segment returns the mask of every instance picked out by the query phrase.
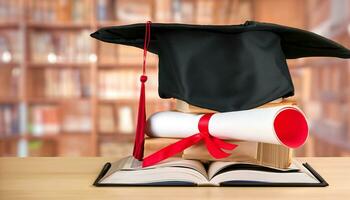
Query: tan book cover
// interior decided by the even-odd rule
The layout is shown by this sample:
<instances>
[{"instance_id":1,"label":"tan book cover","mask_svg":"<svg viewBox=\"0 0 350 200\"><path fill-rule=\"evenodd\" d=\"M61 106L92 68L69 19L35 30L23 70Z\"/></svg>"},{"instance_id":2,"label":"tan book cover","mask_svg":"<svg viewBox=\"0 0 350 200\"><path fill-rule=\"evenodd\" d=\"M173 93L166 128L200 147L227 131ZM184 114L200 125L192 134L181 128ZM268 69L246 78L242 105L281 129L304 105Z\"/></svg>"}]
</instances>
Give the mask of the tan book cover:
<instances>
[{"instance_id":1,"label":"tan book cover","mask_svg":"<svg viewBox=\"0 0 350 200\"><path fill-rule=\"evenodd\" d=\"M225 161L244 162L253 163L279 168L288 168L291 163L292 153L291 149L285 147L280 145L262 143L243 141L226 141L238 145L237 148L230 152L232 154L228 157L223 159L216 159L211 156L208 152L204 143L201 142L192 146L187 149L182 153L177 154L175 157L181 157L185 159L199 160L203 162L216 161ZM169 145L179 141L179 139L167 138L146 138L144 148L145 156L149 155Z\"/></svg>"},{"instance_id":2,"label":"tan book cover","mask_svg":"<svg viewBox=\"0 0 350 200\"><path fill-rule=\"evenodd\" d=\"M176 104L176 110L181 112L188 113L211 113L216 112L216 111L191 105L184 101L177 99L175 100ZM281 98L263 105L257 108L262 108L269 107L285 105L297 105L297 104L296 100L292 98L288 98L284 99Z\"/></svg>"}]
</instances>

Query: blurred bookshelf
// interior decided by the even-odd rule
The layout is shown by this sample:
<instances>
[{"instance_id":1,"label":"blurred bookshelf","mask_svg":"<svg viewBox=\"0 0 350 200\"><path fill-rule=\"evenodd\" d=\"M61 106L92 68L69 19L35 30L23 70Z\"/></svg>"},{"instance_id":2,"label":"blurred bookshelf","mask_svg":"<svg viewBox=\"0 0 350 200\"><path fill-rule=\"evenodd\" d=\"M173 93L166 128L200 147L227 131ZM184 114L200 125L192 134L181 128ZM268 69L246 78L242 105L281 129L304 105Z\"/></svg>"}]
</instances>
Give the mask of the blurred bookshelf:
<instances>
[{"instance_id":1,"label":"blurred bookshelf","mask_svg":"<svg viewBox=\"0 0 350 200\"><path fill-rule=\"evenodd\" d=\"M138 101L139 84L138 80L141 73L142 51L136 48L99 42L88 35L100 27L143 22L150 20L154 22L192 23L199 24L241 24L247 20L268 21L313 30L322 25L323 21L331 19L331 0L322 1L316 0L305 1L301 0L266 0L262 1L250 0L96 0L0 0L0 156L111 156L127 155L131 153ZM344 91L349 91L349 73L347 60L328 59L302 59L288 61L295 86L297 99L310 118L311 135L309 143L295 153L298 155L316 156L329 155L350 155L350 140L349 93ZM174 100L163 100L158 97L157 69L158 57L151 54L148 59L147 106L147 115L160 111L174 108ZM349 47L349 34L347 29L332 28L327 36ZM278 7L300 11L298 12L286 12ZM342 24L348 24L350 20L346 17ZM273 6L274 12L268 12Z\"/></svg>"}]
</instances>

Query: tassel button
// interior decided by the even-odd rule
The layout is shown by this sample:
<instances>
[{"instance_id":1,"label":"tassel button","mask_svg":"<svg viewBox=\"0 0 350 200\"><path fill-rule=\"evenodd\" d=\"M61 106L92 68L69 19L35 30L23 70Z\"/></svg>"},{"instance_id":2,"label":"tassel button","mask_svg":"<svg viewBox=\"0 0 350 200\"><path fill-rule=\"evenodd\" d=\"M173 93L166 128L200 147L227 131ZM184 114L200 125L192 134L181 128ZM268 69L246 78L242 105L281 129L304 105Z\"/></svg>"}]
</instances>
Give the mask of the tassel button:
<instances>
[{"instance_id":1,"label":"tassel button","mask_svg":"<svg viewBox=\"0 0 350 200\"><path fill-rule=\"evenodd\" d=\"M146 82L147 80L147 76L145 75L141 75L140 80L142 83Z\"/></svg>"}]
</instances>

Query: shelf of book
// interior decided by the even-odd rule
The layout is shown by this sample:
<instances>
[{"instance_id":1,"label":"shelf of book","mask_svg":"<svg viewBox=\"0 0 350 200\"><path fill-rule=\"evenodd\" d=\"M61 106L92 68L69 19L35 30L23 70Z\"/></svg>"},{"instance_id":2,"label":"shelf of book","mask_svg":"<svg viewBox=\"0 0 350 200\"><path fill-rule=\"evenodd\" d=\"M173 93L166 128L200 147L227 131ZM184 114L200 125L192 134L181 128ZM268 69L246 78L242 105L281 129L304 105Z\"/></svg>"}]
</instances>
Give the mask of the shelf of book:
<instances>
[{"instance_id":1,"label":"shelf of book","mask_svg":"<svg viewBox=\"0 0 350 200\"><path fill-rule=\"evenodd\" d=\"M54 156L77 155L125 155L131 151L137 110L139 90L138 82L141 71L142 60L142 50L135 48L98 42L90 38L89 34L100 27L151 21L160 22L209 24L242 24L246 20L269 21L303 28L316 26L320 18L317 13L307 21L299 1L287 0L277 4L286 7L297 8L301 13L276 11L272 13L263 12L275 2L271 1L263 3L251 0L223 0L219 1L203 0L77 0L73 1L59 0L0 0L1 7L6 9L0 9L0 80L3 84L0 88L0 127L6 127L6 132L0 128L0 155ZM341 94L340 88L345 85L349 85L349 79L345 77L347 62L331 59L308 59L288 60L296 90L298 101L309 116L323 116L346 123L350 121L342 112L349 104L349 94ZM173 100L160 100L157 94L157 56L149 54L147 67L149 79L147 83L147 116L156 111L174 109ZM341 33L337 37L345 44L350 44ZM49 135L46 130L54 130L55 135ZM326 9L324 5L312 5L318 10L317 6ZM318 92L310 88L321 88ZM73 124L86 124L80 127ZM327 73L333 75L327 78ZM45 117L50 113L51 117ZM347 131L344 135L350 135Z\"/></svg>"},{"instance_id":2,"label":"shelf of book","mask_svg":"<svg viewBox=\"0 0 350 200\"><path fill-rule=\"evenodd\" d=\"M5 97L1 97L0 100L0 104L16 104L20 102L21 101L17 98Z\"/></svg>"},{"instance_id":3,"label":"shelf of book","mask_svg":"<svg viewBox=\"0 0 350 200\"><path fill-rule=\"evenodd\" d=\"M113 70L120 69L132 69L139 70L139 69L142 64L140 63L129 64L113 63L98 63L98 68L102 70L110 70L115 69ZM147 68L150 69L156 69L157 67L157 65L155 64L154 64L147 65Z\"/></svg>"},{"instance_id":4,"label":"shelf of book","mask_svg":"<svg viewBox=\"0 0 350 200\"><path fill-rule=\"evenodd\" d=\"M4 22L0 21L0 29L15 29L19 28L20 24L19 22L13 21L14 22L8 21Z\"/></svg>"},{"instance_id":5,"label":"shelf of book","mask_svg":"<svg viewBox=\"0 0 350 200\"><path fill-rule=\"evenodd\" d=\"M91 67L92 64L90 63L72 63L66 62L68 63L64 63L60 62L62 63L28 63L28 68L87 68Z\"/></svg>"},{"instance_id":6,"label":"shelf of book","mask_svg":"<svg viewBox=\"0 0 350 200\"><path fill-rule=\"evenodd\" d=\"M87 29L91 29L92 27L91 23L73 23L61 22L51 23L33 22L28 22L27 25L29 29L45 29L45 31L50 31L50 29L55 30L59 29L60 30L74 30Z\"/></svg>"}]
</instances>

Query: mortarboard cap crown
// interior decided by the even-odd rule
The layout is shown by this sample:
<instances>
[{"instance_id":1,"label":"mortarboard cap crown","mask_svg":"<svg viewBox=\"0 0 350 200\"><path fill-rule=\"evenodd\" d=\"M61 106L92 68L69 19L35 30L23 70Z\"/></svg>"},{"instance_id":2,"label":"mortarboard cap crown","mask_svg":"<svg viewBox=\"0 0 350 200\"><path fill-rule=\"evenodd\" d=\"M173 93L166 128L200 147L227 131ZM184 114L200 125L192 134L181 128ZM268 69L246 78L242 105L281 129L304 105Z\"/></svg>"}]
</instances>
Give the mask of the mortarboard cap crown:
<instances>
[{"instance_id":1,"label":"mortarboard cap crown","mask_svg":"<svg viewBox=\"0 0 350 200\"><path fill-rule=\"evenodd\" d=\"M339 44L314 33L299 29L273 24L248 21L241 25L200 25L151 23L151 36L148 51L158 54L159 60L159 86L158 90L160 98L177 98L197 106L223 112L250 109L264 104L270 101L283 97L294 96L294 89L286 60L303 57L320 56L350 58L350 51ZM102 41L143 48L145 24L134 24L130 25L101 28L90 36Z\"/></svg>"}]
</instances>

